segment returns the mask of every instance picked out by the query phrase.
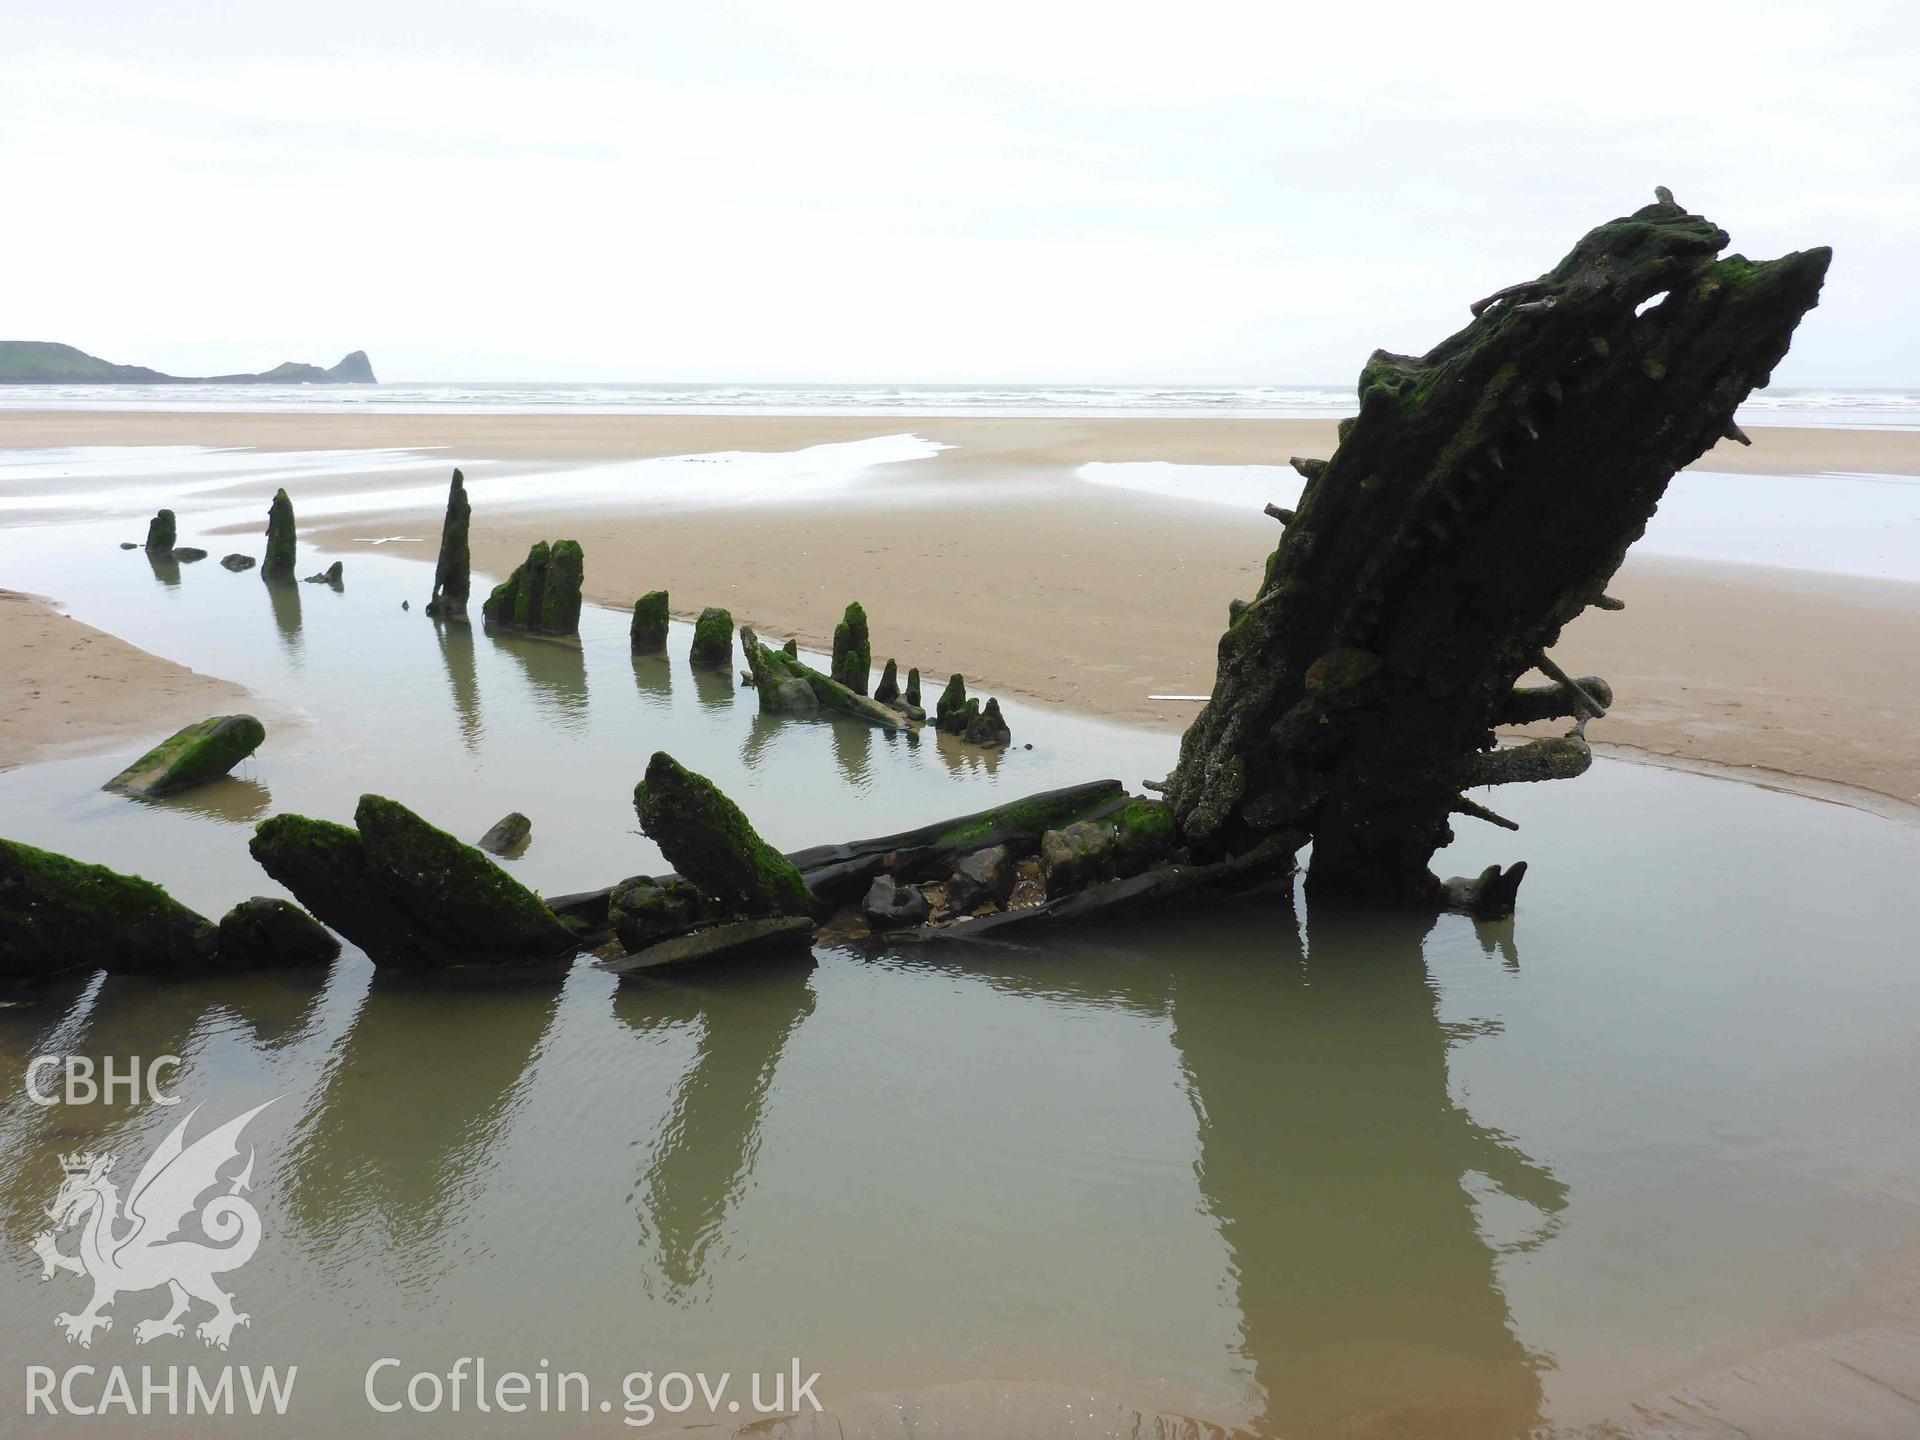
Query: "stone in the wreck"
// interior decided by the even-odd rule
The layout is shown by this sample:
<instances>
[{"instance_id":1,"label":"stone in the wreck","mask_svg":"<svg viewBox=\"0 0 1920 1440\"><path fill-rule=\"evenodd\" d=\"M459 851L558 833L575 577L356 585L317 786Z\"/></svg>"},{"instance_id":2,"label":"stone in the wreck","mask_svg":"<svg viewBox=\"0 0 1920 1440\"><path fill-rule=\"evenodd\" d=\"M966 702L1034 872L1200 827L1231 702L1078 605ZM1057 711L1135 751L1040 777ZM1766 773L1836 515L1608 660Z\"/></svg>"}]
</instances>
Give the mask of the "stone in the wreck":
<instances>
[{"instance_id":1,"label":"stone in the wreck","mask_svg":"<svg viewBox=\"0 0 1920 1440\"><path fill-rule=\"evenodd\" d=\"M919 889L888 874L881 874L873 880L862 901L861 912L870 924L879 929L904 928L925 923L931 913L931 907Z\"/></svg>"},{"instance_id":2,"label":"stone in the wreck","mask_svg":"<svg viewBox=\"0 0 1920 1440\"><path fill-rule=\"evenodd\" d=\"M219 960L222 968L279 968L326 963L339 955L339 942L304 910L281 898L253 897L234 906L221 920L217 928Z\"/></svg>"},{"instance_id":3,"label":"stone in the wreck","mask_svg":"<svg viewBox=\"0 0 1920 1440\"><path fill-rule=\"evenodd\" d=\"M531 839L531 823L529 818L520 812L509 812L485 832L476 843L479 848L494 854L509 857L516 856L525 850Z\"/></svg>"},{"instance_id":4,"label":"stone in the wreck","mask_svg":"<svg viewBox=\"0 0 1920 1440\"><path fill-rule=\"evenodd\" d=\"M847 606L842 620L836 626L833 638L830 673L835 681L861 696L868 695L871 666L871 650L867 617L863 608L856 600Z\"/></svg>"},{"instance_id":5,"label":"stone in the wreck","mask_svg":"<svg viewBox=\"0 0 1920 1440\"><path fill-rule=\"evenodd\" d=\"M416 968L537 961L565 957L576 949L573 932L536 896L481 854L392 800L372 794L362 796L354 816L357 829L293 814L277 815L259 824L248 848L267 873L291 890L320 920L363 949L377 965Z\"/></svg>"},{"instance_id":6,"label":"stone in the wreck","mask_svg":"<svg viewBox=\"0 0 1920 1440\"><path fill-rule=\"evenodd\" d=\"M230 571L237 573L252 569L257 563L252 556L240 553L230 553L222 558L220 562L222 566Z\"/></svg>"},{"instance_id":7,"label":"stone in the wreck","mask_svg":"<svg viewBox=\"0 0 1920 1440\"><path fill-rule=\"evenodd\" d=\"M324 584L336 590L343 589L344 581L343 561L336 560L324 571L305 577L305 583Z\"/></svg>"},{"instance_id":8,"label":"stone in the wreck","mask_svg":"<svg viewBox=\"0 0 1920 1440\"><path fill-rule=\"evenodd\" d=\"M272 580L293 578L296 555L295 520L292 504L285 489L281 488L276 493L270 505L266 534L266 548L261 564L262 578Z\"/></svg>"},{"instance_id":9,"label":"stone in the wreck","mask_svg":"<svg viewBox=\"0 0 1920 1440\"><path fill-rule=\"evenodd\" d=\"M150 553L167 554L173 552L177 539L176 514L170 509L163 508L151 519L144 548Z\"/></svg>"},{"instance_id":10,"label":"stone in the wreck","mask_svg":"<svg viewBox=\"0 0 1920 1440\"><path fill-rule=\"evenodd\" d=\"M483 605L483 620L488 627L521 629L532 633L560 636L577 636L582 599L581 592L584 575L584 552L576 540L561 540L553 542L536 542L530 549L527 559L490 593Z\"/></svg>"},{"instance_id":11,"label":"stone in the wreck","mask_svg":"<svg viewBox=\"0 0 1920 1440\"><path fill-rule=\"evenodd\" d=\"M633 798L641 827L683 877L720 902L727 913L744 916L808 914L811 900L799 870L758 835L743 812L708 779L686 769L664 752L654 754Z\"/></svg>"},{"instance_id":12,"label":"stone in the wreck","mask_svg":"<svg viewBox=\"0 0 1920 1440\"><path fill-rule=\"evenodd\" d=\"M10 840L0 839L0 977L31 978L74 968L101 968L119 972L182 973L203 970L215 961L217 945L215 926L149 881Z\"/></svg>"},{"instance_id":13,"label":"stone in the wreck","mask_svg":"<svg viewBox=\"0 0 1920 1440\"><path fill-rule=\"evenodd\" d=\"M666 590L654 590L645 594L634 603L630 628L630 649L633 654L657 654L665 652L669 629L669 596Z\"/></svg>"},{"instance_id":14,"label":"stone in the wreck","mask_svg":"<svg viewBox=\"0 0 1920 1440\"><path fill-rule=\"evenodd\" d=\"M729 611L720 607L706 607L696 621L689 662L695 667L729 672L733 669L734 621Z\"/></svg>"},{"instance_id":15,"label":"stone in the wreck","mask_svg":"<svg viewBox=\"0 0 1920 1440\"><path fill-rule=\"evenodd\" d=\"M215 716L186 726L152 749L104 784L102 789L127 795L151 797L172 793L226 776L239 762L253 753L266 737L263 724L252 715Z\"/></svg>"},{"instance_id":16,"label":"stone in the wreck","mask_svg":"<svg viewBox=\"0 0 1920 1440\"><path fill-rule=\"evenodd\" d=\"M456 467L452 473L431 597L424 610L428 616L449 619L465 619L471 590L470 533L471 505L465 489L463 472Z\"/></svg>"},{"instance_id":17,"label":"stone in the wreck","mask_svg":"<svg viewBox=\"0 0 1920 1440\"><path fill-rule=\"evenodd\" d=\"M953 913L966 914L986 905L1003 906L1011 894L1016 881L1014 863L1006 845L996 845L970 853L960 859L947 883L947 907Z\"/></svg>"},{"instance_id":18,"label":"stone in the wreck","mask_svg":"<svg viewBox=\"0 0 1920 1440\"><path fill-rule=\"evenodd\" d=\"M643 876L623 881L613 887L608 900L608 923L626 951L637 951L675 935L681 934L702 922L722 918L715 905L692 883L675 875L659 879Z\"/></svg>"}]
</instances>

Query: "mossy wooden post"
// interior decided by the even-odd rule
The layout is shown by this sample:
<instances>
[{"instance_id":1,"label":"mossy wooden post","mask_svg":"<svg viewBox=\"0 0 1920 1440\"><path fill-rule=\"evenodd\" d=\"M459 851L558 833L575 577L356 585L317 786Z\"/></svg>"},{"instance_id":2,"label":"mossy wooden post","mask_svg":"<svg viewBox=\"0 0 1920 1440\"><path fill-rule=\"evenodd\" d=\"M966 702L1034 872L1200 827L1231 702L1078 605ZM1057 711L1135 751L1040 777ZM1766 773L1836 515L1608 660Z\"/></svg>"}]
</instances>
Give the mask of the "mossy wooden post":
<instances>
[{"instance_id":1,"label":"mossy wooden post","mask_svg":"<svg viewBox=\"0 0 1920 1440\"><path fill-rule=\"evenodd\" d=\"M921 696L920 673L917 668L910 668L903 696L906 703L916 708L921 706Z\"/></svg>"},{"instance_id":2,"label":"mossy wooden post","mask_svg":"<svg viewBox=\"0 0 1920 1440\"><path fill-rule=\"evenodd\" d=\"M849 604L834 632L830 672L833 679L862 696L867 696L871 669L871 650L867 617L858 601Z\"/></svg>"},{"instance_id":3,"label":"mossy wooden post","mask_svg":"<svg viewBox=\"0 0 1920 1440\"><path fill-rule=\"evenodd\" d=\"M171 509L161 508L150 521L144 549L151 554L170 554L175 547L177 538L176 517Z\"/></svg>"},{"instance_id":4,"label":"mossy wooden post","mask_svg":"<svg viewBox=\"0 0 1920 1440\"><path fill-rule=\"evenodd\" d=\"M453 619L466 619L471 585L470 558L470 525L471 507L465 488L462 470L455 468L452 474L432 592L425 612L430 616Z\"/></svg>"},{"instance_id":5,"label":"mossy wooden post","mask_svg":"<svg viewBox=\"0 0 1920 1440\"><path fill-rule=\"evenodd\" d=\"M635 602L630 627L630 647L633 654L656 654L665 652L669 628L669 596L666 590L656 590L647 593Z\"/></svg>"},{"instance_id":6,"label":"mossy wooden post","mask_svg":"<svg viewBox=\"0 0 1920 1440\"><path fill-rule=\"evenodd\" d=\"M296 555L295 522L293 508L285 488L277 490L270 506L266 531L266 550L260 567L262 578L271 580L292 579L294 572Z\"/></svg>"},{"instance_id":7,"label":"mossy wooden post","mask_svg":"<svg viewBox=\"0 0 1920 1440\"><path fill-rule=\"evenodd\" d=\"M746 916L807 914L812 900L797 867L761 839L741 810L707 778L686 769L665 752L656 752L633 796L641 827L681 875L720 902L727 913Z\"/></svg>"},{"instance_id":8,"label":"mossy wooden post","mask_svg":"<svg viewBox=\"0 0 1920 1440\"><path fill-rule=\"evenodd\" d=\"M563 636L577 635L584 569L584 552L576 540L564 540L534 543L526 560L483 601L483 621L490 627L515 628L535 633Z\"/></svg>"},{"instance_id":9,"label":"mossy wooden post","mask_svg":"<svg viewBox=\"0 0 1920 1440\"><path fill-rule=\"evenodd\" d=\"M35 977L81 967L135 972L188 973L209 967L216 955L216 931L211 921L173 900L160 885L17 842L0 839L0 978Z\"/></svg>"},{"instance_id":10,"label":"mossy wooden post","mask_svg":"<svg viewBox=\"0 0 1920 1440\"><path fill-rule=\"evenodd\" d=\"M185 727L140 757L101 787L111 792L155 798L223 777L261 745L266 733L260 721L249 714L210 717Z\"/></svg>"},{"instance_id":11,"label":"mossy wooden post","mask_svg":"<svg viewBox=\"0 0 1920 1440\"><path fill-rule=\"evenodd\" d=\"M541 633L552 635L577 635L584 578L584 554L579 542L572 540L559 540L551 547L544 591L535 626Z\"/></svg>"},{"instance_id":12,"label":"mossy wooden post","mask_svg":"<svg viewBox=\"0 0 1920 1440\"><path fill-rule=\"evenodd\" d=\"M1190 727L1164 791L1181 838L1199 861L1247 854L1281 831L1310 832L1312 890L1377 903L1436 905L1446 893L1427 868L1433 852L1452 838L1452 814L1491 815L1460 793L1470 784L1576 775L1591 760L1583 728L1600 708L1567 693L1580 710L1567 737L1488 755L1520 679L1603 592L1675 474L1725 436L1740 439L1733 412L1784 356L1797 323L1816 302L1831 254L1820 248L1765 262L1719 257L1728 235L1662 194L1657 203L1592 230L1553 271L1472 305L1473 322L1420 358L1376 352L1360 375L1358 417L1342 423L1332 459L1295 461L1307 481L1251 603L1235 615L1220 642L1212 698ZM1511 870L1498 883L1495 908L1511 908Z\"/></svg>"},{"instance_id":13,"label":"mossy wooden post","mask_svg":"<svg viewBox=\"0 0 1920 1440\"><path fill-rule=\"evenodd\" d=\"M730 672L733 666L734 650L734 621L729 611L719 607L708 607L701 613L696 622L690 657L691 664L695 667Z\"/></svg>"},{"instance_id":14,"label":"mossy wooden post","mask_svg":"<svg viewBox=\"0 0 1920 1440\"><path fill-rule=\"evenodd\" d=\"M872 698L883 704L890 703L898 699L900 694L896 661L890 657L885 663L881 679L874 690Z\"/></svg>"},{"instance_id":15,"label":"mossy wooden post","mask_svg":"<svg viewBox=\"0 0 1920 1440\"><path fill-rule=\"evenodd\" d=\"M958 735L964 732L967 721L966 710L968 702L964 677L958 672L952 674L936 704L936 727L941 731Z\"/></svg>"},{"instance_id":16,"label":"mossy wooden post","mask_svg":"<svg viewBox=\"0 0 1920 1440\"><path fill-rule=\"evenodd\" d=\"M355 829L294 814L275 815L258 826L248 848L267 873L291 890L317 917L366 951L375 964L415 968L555 959L572 953L575 936L544 902L477 850L434 826L395 801L372 794L362 796L355 812Z\"/></svg>"}]
</instances>

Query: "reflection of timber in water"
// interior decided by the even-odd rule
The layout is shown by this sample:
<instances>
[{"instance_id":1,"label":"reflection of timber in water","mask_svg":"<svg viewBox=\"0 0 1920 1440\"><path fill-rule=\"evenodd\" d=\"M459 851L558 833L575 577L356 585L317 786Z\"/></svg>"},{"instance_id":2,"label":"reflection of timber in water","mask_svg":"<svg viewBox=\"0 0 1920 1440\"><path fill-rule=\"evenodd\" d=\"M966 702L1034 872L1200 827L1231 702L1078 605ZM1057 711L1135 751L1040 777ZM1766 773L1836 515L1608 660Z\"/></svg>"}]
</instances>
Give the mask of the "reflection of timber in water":
<instances>
[{"instance_id":1,"label":"reflection of timber in water","mask_svg":"<svg viewBox=\"0 0 1920 1440\"><path fill-rule=\"evenodd\" d=\"M316 1102L288 1153L290 1201L308 1233L350 1247L361 1226L375 1226L389 1252L433 1263L434 1246L455 1215L505 1161L497 1142L506 1134L533 1057L557 1008L561 985L552 980L511 983L491 977L464 982L442 975L416 976L379 968L351 1025L333 1047Z\"/></svg>"},{"instance_id":2,"label":"reflection of timber in water","mask_svg":"<svg viewBox=\"0 0 1920 1440\"><path fill-rule=\"evenodd\" d=\"M43 1221L41 1209L58 1179L56 1156L66 1151L123 1149L128 1126L170 1125L192 1107L155 1107L143 1095L148 1066L161 1056L179 1056L182 1064L153 1075L163 1092L190 1097L204 1097L225 1063L217 1052L224 1042L266 1057L299 1043L320 1020L321 998L332 978L329 966L246 973L188 980L79 972L56 978L33 1006L7 1012L0 1024L0 1067L15 1078L12 1103L0 1109L0 1232L10 1236L29 1234ZM94 1078L130 1074L137 1059L143 1090L136 1100L121 1083L109 1098L42 1108L25 1100L25 1070L31 1057L46 1054L78 1057L91 1064ZM42 1091L61 1089L59 1070L38 1077Z\"/></svg>"},{"instance_id":3,"label":"reflection of timber in water","mask_svg":"<svg viewBox=\"0 0 1920 1440\"><path fill-rule=\"evenodd\" d=\"M1568 1203L1564 1186L1498 1135L1480 1128L1448 1094L1447 1048L1454 1034L1442 1025L1421 949L1430 919L1312 910L1304 940L1290 911L1272 899L1250 899L1209 916L1205 944L1182 956L1177 917L1053 938L1043 950L982 947L960 959L941 949L909 963L960 964L970 976L1011 992L1169 1016L1199 1128L1197 1174L1203 1199L1231 1253L1244 1362L1258 1391L1259 1435L1407 1436L1495 1440L1524 1433L1540 1413L1539 1360L1516 1340L1496 1272L1496 1250L1482 1234L1467 1186L1482 1176L1541 1215L1535 1241ZM1511 954L1511 929L1481 937L1483 947Z\"/></svg>"},{"instance_id":4,"label":"reflection of timber in water","mask_svg":"<svg viewBox=\"0 0 1920 1440\"><path fill-rule=\"evenodd\" d=\"M933 737L938 754L953 775L964 777L992 776L996 774L1002 757L1002 750L998 747L984 747L968 743L956 736L934 730L929 723L926 733Z\"/></svg>"},{"instance_id":5,"label":"reflection of timber in water","mask_svg":"<svg viewBox=\"0 0 1920 1440\"><path fill-rule=\"evenodd\" d=\"M764 1109L787 1040L814 1007L811 958L781 957L744 968L728 967L722 982L624 980L615 998L615 1016L637 1032L699 1025L698 1052L678 1085L638 1185L639 1215L645 1243L655 1248L668 1299L685 1295L708 1278L730 1211L750 1181L759 1146Z\"/></svg>"},{"instance_id":6,"label":"reflection of timber in water","mask_svg":"<svg viewBox=\"0 0 1920 1440\"><path fill-rule=\"evenodd\" d=\"M870 788L872 777L872 754L874 727L864 722L835 719L830 721L835 762L843 779L855 790L863 792Z\"/></svg>"},{"instance_id":7,"label":"reflection of timber in water","mask_svg":"<svg viewBox=\"0 0 1920 1440\"><path fill-rule=\"evenodd\" d=\"M670 712L672 688L671 664L665 654L634 654L630 657L636 688L645 707L663 714Z\"/></svg>"},{"instance_id":8,"label":"reflection of timber in water","mask_svg":"<svg viewBox=\"0 0 1920 1440\"><path fill-rule=\"evenodd\" d=\"M434 626L442 659L449 679L463 745L469 753L476 753L484 734L477 680L475 649L472 626L466 623L434 619Z\"/></svg>"},{"instance_id":9,"label":"reflection of timber in water","mask_svg":"<svg viewBox=\"0 0 1920 1440\"><path fill-rule=\"evenodd\" d=\"M577 641L561 638L544 638L490 628L486 632L496 649L510 655L524 674L543 720L571 734L584 731L588 723L588 686L584 654Z\"/></svg>"},{"instance_id":10,"label":"reflection of timber in water","mask_svg":"<svg viewBox=\"0 0 1920 1440\"><path fill-rule=\"evenodd\" d=\"M1172 1019L1201 1127L1199 1184L1234 1254L1245 1355L1265 1396L1265 1428L1273 1433L1500 1437L1521 1434L1538 1419L1542 1395L1534 1358L1518 1340L1465 1181L1480 1175L1549 1218L1565 1209L1566 1189L1501 1137L1479 1127L1448 1093L1447 1043L1421 951L1428 919L1329 911L1309 911L1305 947L1294 933L1250 930L1175 974ZM1259 1044L1247 1044L1250 1009L1266 1033Z\"/></svg>"},{"instance_id":11,"label":"reflection of timber in water","mask_svg":"<svg viewBox=\"0 0 1920 1440\"><path fill-rule=\"evenodd\" d=\"M180 563L169 554L145 551L144 556L156 580L166 587L177 587L181 582L181 572Z\"/></svg>"},{"instance_id":12,"label":"reflection of timber in water","mask_svg":"<svg viewBox=\"0 0 1920 1440\"><path fill-rule=\"evenodd\" d=\"M702 710L717 710L729 708L735 699L736 683L731 669L715 670L698 666L690 666L695 693Z\"/></svg>"},{"instance_id":13,"label":"reflection of timber in water","mask_svg":"<svg viewBox=\"0 0 1920 1440\"><path fill-rule=\"evenodd\" d=\"M130 797L134 802L192 814L230 824L251 824L265 816L272 804L271 791L254 779L229 775L178 792L157 797L139 796Z\"/></svg>"},{"instance_id":14,"label":"reflection of timber in water","mask_svg":"<svg viewBox=\"0 0 1920 1440\"><path fill-rule=\"evenodd\" d=\"M270 597L275 625L291 662L298 665L302 656L302 606L301 585L299 581L289 578L262 581Z\"/></svg>"}]
</instances>

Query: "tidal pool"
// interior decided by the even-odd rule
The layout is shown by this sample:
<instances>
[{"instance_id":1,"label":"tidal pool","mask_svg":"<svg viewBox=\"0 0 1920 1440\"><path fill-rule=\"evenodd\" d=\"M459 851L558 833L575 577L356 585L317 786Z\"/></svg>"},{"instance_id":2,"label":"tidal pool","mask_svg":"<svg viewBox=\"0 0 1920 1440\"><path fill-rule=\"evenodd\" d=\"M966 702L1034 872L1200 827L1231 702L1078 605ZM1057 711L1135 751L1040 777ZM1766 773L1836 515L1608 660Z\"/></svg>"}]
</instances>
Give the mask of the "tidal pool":
<instances>
[{"instance_id":1,"label":"tidal pool","mask_svg":"<svg viewBox=\"0 0 1920 1440\"><path fill-rule=\"evenodd\" d=\"M821 1371L821 1398L984 1379L1061 1381L1259 1434L1499 1436L1590 1419L1709 1348L1791 1323L1841 1294L1920 1233L1915 1067L1920 1011L1912 904L1920 831L1844 807L1701 777L1601 761L1577 783L1503 790L1518 836L1465 823L1442 873L1525 857L1532 865L1517 920L1496 925L1330 909L1286 894L1018 944L818 951L802 962L622 983L587 965L545 982L451 981L376 971L352 948L328 971L169 982L76 975L0 1015L0 1072L18 1076L36 1053L184 1058L168 1085L188 1106L33 1106L10 1080L0 1110L0 1348L17 1364L218 1364L191 1338L135 1345L132 1322L165 1308L161 1294L128 1296L90 1352L65 1344L53 1318L86 1298L74 1276L43 1280L31 1247L70 1150L113 1151L130 1171L193 1104L217 1121L279 1096L250 1129L265 1241L230 1283L251 1320L222 1361L301 1367L286 1422L227 1421L229 1433L621 1433L619 1378L631 1370ZM783 846L881 833L1071 780L1164 774L1175 741L1010 704L1017 748L1001 756L824 721L768 720L730 679L691 673L680 626L666 661L629 657L622 614L589 607L579 648L436 625L421 615L429 570L387 550L348 556L344 594L114 550L124 524L0 530L5 584L62 598L76 616L165 656L247 684L285 715L238 777L166 803L133 802L96 788L145 745L0 774L0 833L150 876L208 912L274 887L244 848L254 820L283 809L344 819L363 790L389 794L469 839L510 808L533 817L533 846L509 868L549 894L660 867L631 812L631 788L655 748L713 776ZM616 1408L579 1417L374 1416L362 1391L374 1360L443 1373L464 1355L501 1369L581 1371ZM203 1434L221 1423L142 1419L129 1432ZM3 1425L56 1432L84 1422L22 1418Z\"/></svg>"}]
</instances>

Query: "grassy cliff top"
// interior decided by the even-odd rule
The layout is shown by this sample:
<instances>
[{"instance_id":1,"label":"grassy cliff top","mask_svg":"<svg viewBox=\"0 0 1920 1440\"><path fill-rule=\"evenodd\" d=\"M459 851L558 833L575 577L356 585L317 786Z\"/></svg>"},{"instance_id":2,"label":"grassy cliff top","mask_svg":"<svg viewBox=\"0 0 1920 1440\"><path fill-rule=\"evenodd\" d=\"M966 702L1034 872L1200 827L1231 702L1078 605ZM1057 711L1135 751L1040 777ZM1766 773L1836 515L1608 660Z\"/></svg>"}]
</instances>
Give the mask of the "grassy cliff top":
<instances>
[{"instance_id":1,"label":"grassy cliff top","mask_svg":"<svg viewBox=\"0 0 1920 1440\"><path fill-rule=\"evenodd\" d=\"M377 383L365 351L354 351L330 368L288 361L266 372L192 377L174 376L142 366L115 364L62 343L41 341L0 341L0 383L32 384L299 383Z\"/></svg>"}]
</instances>

